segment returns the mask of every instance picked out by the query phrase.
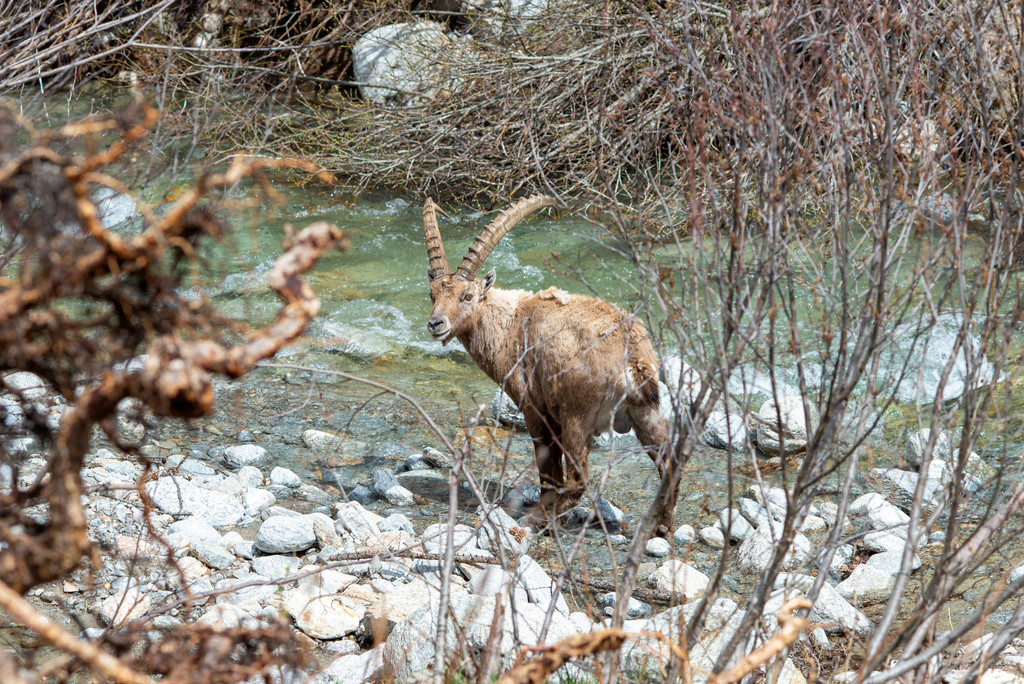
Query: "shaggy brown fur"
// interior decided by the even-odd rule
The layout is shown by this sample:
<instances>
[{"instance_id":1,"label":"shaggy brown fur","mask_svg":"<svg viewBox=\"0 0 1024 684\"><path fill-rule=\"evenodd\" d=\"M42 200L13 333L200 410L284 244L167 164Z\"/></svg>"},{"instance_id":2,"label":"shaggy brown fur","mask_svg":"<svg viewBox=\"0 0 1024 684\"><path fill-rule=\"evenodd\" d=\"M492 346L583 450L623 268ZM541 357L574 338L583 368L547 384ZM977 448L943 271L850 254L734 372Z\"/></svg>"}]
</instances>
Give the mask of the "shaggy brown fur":
<instances>
[{"instance_id":1,"label":"shaggy brown fur","mask_svg":"<svg viewBox=\"0 0 1024 684\"><path fill-rule=\"evenodd\" d=\"M578 503L587 485L587 467L591 438L613 427L621 433L632 428L663 476L667 465L668 437L667 425L659 413L658 361L643 324L611 304L599 299L575 295L553 288L537 293L493 287L494 270L481 279L462 268L455 274L447 273L442 251L429 272L433 310L427 326L430 333L445 344L457 337L480 368L501 387L522 410L535 445L535 457L541 480L540 512L546 515L558 514ZM657 534L665 536L671 533L677 491L659 516ZM432 244L430 221L425 217L428 244Z\"/></svg>"}]
</instances>

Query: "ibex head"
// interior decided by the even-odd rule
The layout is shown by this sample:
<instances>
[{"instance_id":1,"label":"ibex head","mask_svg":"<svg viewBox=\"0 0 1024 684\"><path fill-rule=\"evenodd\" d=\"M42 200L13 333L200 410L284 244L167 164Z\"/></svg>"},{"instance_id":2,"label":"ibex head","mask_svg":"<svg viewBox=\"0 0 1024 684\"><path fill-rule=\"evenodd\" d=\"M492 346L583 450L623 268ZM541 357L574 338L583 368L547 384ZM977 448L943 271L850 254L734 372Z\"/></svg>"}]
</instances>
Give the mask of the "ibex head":
<instances>
[{"instance_id":1,"label":"ibex head","mask_svg":"<svg viewBox=\"0 0 1024 684\"><path fill-rule=\"evenodd\" d=\"M478 236L456 271L450 273L436 218L435 205L431 199L426 200L423 213L424 230L428 255L429 267L427 272L430 283L430 295L433 307L427 326L430 335L446 344L454 337L469 329L488 289L493 285L496 275L493 269L481 279L475 277L486 258L501 239L511 228L535 211L548 206L555 206L555 201L550 197L535 195L520 201L498 215Z\"/></svg>"}]
</instances>

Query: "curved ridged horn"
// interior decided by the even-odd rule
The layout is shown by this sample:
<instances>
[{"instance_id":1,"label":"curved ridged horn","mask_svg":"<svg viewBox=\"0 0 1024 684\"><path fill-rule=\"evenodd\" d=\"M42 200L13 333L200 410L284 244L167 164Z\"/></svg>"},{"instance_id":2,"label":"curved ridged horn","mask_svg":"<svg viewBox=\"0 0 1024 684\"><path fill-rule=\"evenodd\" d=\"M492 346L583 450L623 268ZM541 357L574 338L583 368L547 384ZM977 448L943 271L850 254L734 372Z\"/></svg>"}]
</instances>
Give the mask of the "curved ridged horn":
<instances>
[{"instance_id":1,"label":"curved ridged horn","mask_svg":"<svg viewBox=\"0 0 1024 684\"><path fill-rule=\"evenodd\" d=\"M449 268L439 230L435 212L436 206L429 196L425 201L423 211L423 217L424 231L429 263L429 271L432 278L449 274Z\"/></svg>"},{"instance_id":2,"label":"curved ridged horn","mask_svg":"<svg viewBox=\"0 0 1024 684\"><path fill-rule=\"evenodd\" d=\"M467 280L473 280L484 261L504 235L521 221L537 210L546 207L556 206L556 202L553 198L542 195L536 195L523 199L511 206L508 210L504 210L482 231L468 251L457 271L457 275Z\"/></svg>"}]
</instances>

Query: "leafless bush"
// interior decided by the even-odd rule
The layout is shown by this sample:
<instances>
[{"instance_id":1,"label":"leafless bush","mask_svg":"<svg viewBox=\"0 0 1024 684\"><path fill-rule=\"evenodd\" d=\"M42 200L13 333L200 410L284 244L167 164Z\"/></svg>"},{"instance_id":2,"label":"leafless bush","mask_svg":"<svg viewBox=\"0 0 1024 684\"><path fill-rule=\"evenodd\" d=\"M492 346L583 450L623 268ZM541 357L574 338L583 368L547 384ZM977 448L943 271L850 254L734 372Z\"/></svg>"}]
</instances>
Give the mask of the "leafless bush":
<instances>
[{"instance_id":1,"label":"leafless bush","mask_svg":"<svg viewBox=\"0 0 1024 684\"><path fill-rule=\"evenodd\" d=\"M154 415L179 418L205 415L214 405L213 376L238 377L298 335L319 310L319 301L300 276L344 237L338 229L321 221L286 239L287 250L270 274L271 285L286 302L266 330L249 331L221 320L207 300L189 298L181 288L186 266L195 260L204 242L223 237L227 229L218 213L224 205L209 198L250 177L266 183L262 169L295 165L314 171L309 165L285 160L237 158L224 171L205 174L175 202L154 212L140 201L137 231L118 232L102 225L94 194L99 187L130 193L109 171L140 142L157 120L157 111L139 103L118 115L100 116L54 129L38 130L6 108L0 128L12 134L0 160L0 225L4 258L0 288L0 372L4 376L0 465L4 483L0 499L0 602L11 617L105 677L121 682L149 681L144 671L166 674L171 681L236 681L279 661L282 654L244 644L246 639L282 644L275 630L241 630L209 640L200 635L178 634L173 663L159 647L139 660L120 660L44 619L22 596L33 587L65 577L84 562L96 564L99 552L90 540L82 501L84 460L96 426L124 452L135 456L145 469L152 465L118 429L119 404L129 397ZM27 437L48 456L44 466L22 478ZM33 681L36 676L18 672L9 653L2 653L3 669L19 681ZM37 387L16 382L10 371L29 371ZM234 651L233 663L220 662ZM50 404L40 397L57 395Z\"/></svg>"}]
</instances>

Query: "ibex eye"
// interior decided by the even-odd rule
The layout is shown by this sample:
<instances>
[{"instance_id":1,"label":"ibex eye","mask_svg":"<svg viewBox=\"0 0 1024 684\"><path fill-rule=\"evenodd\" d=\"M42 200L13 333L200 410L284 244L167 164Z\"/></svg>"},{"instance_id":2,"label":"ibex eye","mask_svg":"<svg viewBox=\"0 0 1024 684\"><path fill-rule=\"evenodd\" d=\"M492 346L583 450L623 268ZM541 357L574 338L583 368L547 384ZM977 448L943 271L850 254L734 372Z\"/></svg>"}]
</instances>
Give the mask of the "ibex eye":
<instances>
[{"instance_id":1,"label":"ibex eye","mask_svg":"<svg viewBox=\"0 0 1024 684\"><path fill-rule=\"evenodd\" d=\"M473 297L472 293L468 293L464 295L463 299L467 302L472 301Z\"/></svg>"}]
</instances>

